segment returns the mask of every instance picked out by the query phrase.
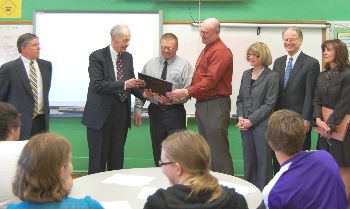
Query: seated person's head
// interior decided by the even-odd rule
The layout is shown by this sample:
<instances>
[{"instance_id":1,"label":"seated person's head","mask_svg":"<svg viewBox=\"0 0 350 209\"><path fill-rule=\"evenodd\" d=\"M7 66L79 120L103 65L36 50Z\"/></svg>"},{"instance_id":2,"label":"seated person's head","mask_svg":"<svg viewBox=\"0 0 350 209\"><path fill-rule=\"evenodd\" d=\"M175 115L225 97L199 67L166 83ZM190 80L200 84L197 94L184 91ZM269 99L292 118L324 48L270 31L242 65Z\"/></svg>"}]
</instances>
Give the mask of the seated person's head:
<instances>
[{"instance_id":1,"label":"seated person's head","mask_svg":"<svg viewBox=\"0 0 350 209\"><path fill-rule=\"evenodd\" d=\"M0 102L0 141L11 140L17 140L19 139L20 129L20 115L17 111L15 107L11 104L3 102Z\"/></svg>"},{"instance_id":2,"label":"seated person's head","mask_svg":"<svg viewBox=\"0 0 350 209\"><path fill-rule=\"evenodd\" d=\"M71 149L69 144L64 137L51 133L45 133L32 136L25 146L18 161L17 171L13 183L13 193L21 199L21 200L36 203L41 203L59 201L66 197L71 189L73 183L71 175L72 171L71 156Z\"/></svg>"},{"instance_id":3,"label":"seated person's head","mask_svg":"<svg viewBox=\"0 0 350 209\"><path fill-rule=\"evenodd\" d=\"M296 154L302 149L306 134L306 130L305 130L303 118L299 114L295 112L290 110L284 109L285 110L280 110L273 113L270 117L268 123L268 127L266 131L266 138L271 148L276 152L281 152L289 156Z\"/></svg>"},{"instance_id":4,"label":"seated person's head","mask_svg":"<svg viewBox=\"0 0 350 209\"><path fill-rule=\"evenodd\" d=\"M169 180L171 184L183 184L192 187L192 191L190 196L195 196L199 194L199 192L207 190L213 191L212 196L209 200L209 202L219 197L223 192L221 187L218 183L217 179L210 174L209 171L211 160L210 150L209 146L202 136L190 131L180 131L174 133L166 138L162 143L162 148L160 165L163 172Z\"/></svg>"}]
</instances>

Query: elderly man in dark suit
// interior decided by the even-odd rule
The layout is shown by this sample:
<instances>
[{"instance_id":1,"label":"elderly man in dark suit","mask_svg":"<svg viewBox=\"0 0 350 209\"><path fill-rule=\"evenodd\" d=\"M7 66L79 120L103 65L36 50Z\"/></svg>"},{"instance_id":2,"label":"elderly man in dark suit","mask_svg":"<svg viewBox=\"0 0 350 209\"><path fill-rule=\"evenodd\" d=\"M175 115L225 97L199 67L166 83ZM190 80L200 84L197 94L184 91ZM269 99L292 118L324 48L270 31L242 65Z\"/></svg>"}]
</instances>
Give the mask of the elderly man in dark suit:
<instances>
[{"instance_id":1,"label":"elderly man in dark suit","mask_svg":"<svg viewBox=\"0 0 350 209\"><path fill-rule=\"evenodd\" d=\"M21 130L20 139L23 140L27 139L31 136L41 132L49 131L49 92L51 84L52 68L51 62L45 60L39 59L40 48L39 44L39 40L37 36L31 33L27 33L20 36L17 41L18 52L22 55L17 59L9 62L2 65L0 69L0 101L12 103L21 114Z\"/></svg>"},{"instance_id":2,"label":"elderly man in dark suit","mask_svg":"<svg viewBox=\"0 0 350 209\"><path fill-rule=\"evenodd\" d=\"M305 127L307 131L306 138L304 143L303 150L309 150L311 147L311 124L310 122L312 118L313 108L313 102L314 94L317 78L320 72L320 64L316 59L303 53L300 48L303 40L303 35L301 30L295 27L285 28L282 35L284 46L288 54L278 58L274 62L273 70L279 74L279 94L275 110L288 109L298 112L303 118ZM276 159L274 161L274 166L275 174L279 169L279 165Z\"/></svg>"},{"instance_id":3,"label":"elderly man in dark suit","mask_svg":"<svg viewBox=\"0 0 350 209\"><path fill-rule=\"evenodd\" d=\"M124 147L128 130L131 124L131 101L130 94L134 94L137 97L143 100L143 91L137 88L145 86L144 81L135 78L134 74L133 61L132 55L126 51L130 40L130 31L127 25L120 24L113 27L110 32L111 38L111 44L92 53L89 58L89 68L88 68L90 80L85 108L83 115L82 122L87 128L87 133L89 152L89 174L100 172L107 170L123 169L124 155Z\"/></svg>"}]
</instances>

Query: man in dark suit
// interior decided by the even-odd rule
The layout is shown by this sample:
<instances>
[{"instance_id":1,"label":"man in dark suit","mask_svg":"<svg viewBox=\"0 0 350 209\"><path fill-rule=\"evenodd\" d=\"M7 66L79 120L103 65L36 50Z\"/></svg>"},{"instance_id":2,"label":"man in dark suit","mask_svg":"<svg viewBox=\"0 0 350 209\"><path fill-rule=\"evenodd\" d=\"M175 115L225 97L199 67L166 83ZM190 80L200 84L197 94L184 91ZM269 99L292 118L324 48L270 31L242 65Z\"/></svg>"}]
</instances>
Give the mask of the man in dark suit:
<instances>
[{"instance_id":1,"label":"man in dark suit","mask_svg":"<svg viewBox=\"0 0 350 209\"><path fill-rule=\"evenodd\" d=\"M89 152L89 174L105 171L107 166L107 170L123 169L124 155L124 147L128 130L131 124L131 102L130 93L134 94L138 98L142 99L143 91L137 88L145 86L144 81L134 78L133 58L131 54L126 52L130 39L130 31L127 25L120 24L113 27L110 32L111 38L111 44L92 53L89 58L89 68L88 68L90 80L85 108L83 114L82 123L87 126L87 133Z\"/></svg>"},{"instance_id":2,"label":"man in dark suit","mask_svg":"<svg viewBox=\"0 0 350 209\"><path fill-rule=\"evenodd\" d=\"M295 27L285 28L282 35L284 46L288 54L278 58L274 62L273 70L279 74L279 93L275 110L288 109L298 112L304 118L304 125L307 131L306 138L303 146L303 150L309 150L311 147L311 122L313 110L313 102L314 94L317 78L320 72L320 64L316 59L303 53L300 48L303 40L303 35L301 30ZM274 168L275 174L279 169L279 165L276 159L274 157Z\"/></svg>"},{"instance_id":3,"label":"man in dark suit","mask_svg":"<svg viewBox=\"0 0 350 209\"><path fill-rule=\"evenodd\" d=\"M47 131L49 130L49 92L51 84L52 70L52 63L45 60L39 59L40 48L39 44L39 40L37 36L31 33L27 33L20 36L17 41L18 52L22 55L17 59L9 62L2 65L0 69L0 101L8 102L14 105L21 114L21 127L20 140L24 140L35 134Z\"/></svg>"}]
</instances>

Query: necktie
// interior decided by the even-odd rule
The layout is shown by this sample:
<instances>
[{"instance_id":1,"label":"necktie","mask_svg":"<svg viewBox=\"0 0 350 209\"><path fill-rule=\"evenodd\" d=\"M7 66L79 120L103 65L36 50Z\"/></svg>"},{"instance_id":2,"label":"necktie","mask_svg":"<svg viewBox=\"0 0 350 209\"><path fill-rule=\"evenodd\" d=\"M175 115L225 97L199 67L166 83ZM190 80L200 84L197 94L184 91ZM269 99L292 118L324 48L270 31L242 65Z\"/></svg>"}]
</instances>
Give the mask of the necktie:
<instances>
[{"instance_id":1,"label":"necktie","mask_svg":"<svg viewBox=\"0 0 350 209\"><path fill-rule=\"evenodd\" d=\"M31 85L33 95L34 103L33 118L35 118L38 114L38 100L37 79L37 75L36 70L34 66L34 63L35 62L31 61L29 67L29 73L30 87Z\"/></svg>"},{"instance_id":2,"label":"necktie","mask_svg":"<svg viewBox=\"0 0 350 209\"><path fill-rule=\"evenodd\" d=\"M200 62L204 54L205 54L206 48L204 48L201 52L198 58L195 66L195 71L199 65Z\"/></svg>"},{"instance_id":3,"label":"necktie","mask_svg":"<svg viewBox=\"0 0 350 209\"><path fill-rule=\"evenodd\" d=\"M168 63L166 59L164 62L163 72L162 70L161 78L162 80L166 80L167 71L167 67Z\"/></svg>"},{"instance_id":4,"label":"necktie","mask_svg":"<svg viewBox=\"0 0 350 209\"><path fill-rule=\"evenodd\" d=\"M123 65L121 57L121 53L118 53L117 58L116 64L117 76L117 80L121 80L124 81L124 72ZM123 93L118 93L118 94L120 101L124 102L126 98L126 94L124 90Z\"/></svg>"},{"instance_id":5,"label":"necktie","mask_svg":"<svg viewBox=\"0 0 350 209\"><path fill-rule=\"evenodd\" d=\"M285 71L284 83L284 87L286 87L286 85L290 76L292 69L293 58L291 57L290 57L287 64Z\"/></svg>"}]
</instances>

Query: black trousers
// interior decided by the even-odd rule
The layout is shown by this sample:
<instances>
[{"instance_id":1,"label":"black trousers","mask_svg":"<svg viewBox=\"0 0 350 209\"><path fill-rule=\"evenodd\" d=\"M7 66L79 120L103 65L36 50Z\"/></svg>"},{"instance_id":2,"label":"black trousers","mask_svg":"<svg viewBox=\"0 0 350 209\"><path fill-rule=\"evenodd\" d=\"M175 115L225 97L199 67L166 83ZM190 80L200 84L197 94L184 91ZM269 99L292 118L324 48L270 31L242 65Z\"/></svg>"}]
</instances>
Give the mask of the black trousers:
<instances>
[{"instance_id":1,"label":"black trousers","mask_svg":"<svg viewBox=\"0 0 350 209\"><path fill-rule=\"evenodd\" d=\"M310 150L311 148L311 129L307 134L306 132L306 137L304 142L302 150ZM280 169L280 165L276 157L274 151L272 155L273 156L272 161L273 159L273 168L274 176Z\"/></svg>"},{"instance_id":2,"label":"black trousers","mask_svg":"<svg viewBox=\"0 0 350 209\"><path fill-rule=\"evenodd\" d=\"M116 97L111 107L111 110L102 128L99 130L92 129L88 127L87 129L87 133L89 152L89 166L88 173L91 174L106 171L121 169L123 168L124 158L124 148L126 140L129 122L128 104L126 99L123 103Z\"/></svg>"},{"instance_id":3,"label":"black trousers","mask_svg":"<svg viewBox=\"0 0 350 209\"><path fill-rule=\"evenodd\" d=\"M150 130L152 142L153 155L155 166L159 166L158 163L160 159L161 153L161 144L164 139L168 136L176 131L186 129L186 112L182 104L170 105L172 106L163 105L159 106L155 104L150 104L148 108L148 112L150 121Z\"/></svg>"},{"instance_id":4,"label":"black trousers","mask_svg":"<svg viewBox=\"0 0 350 209\"><path fill-rule=\"evenodd\" d=\"M34 135L48 131L45 123L45 114L41 114L37 115L34 119L33 117L31 132L31 136L35 136Z\"/></svg>"}]
</instances>

